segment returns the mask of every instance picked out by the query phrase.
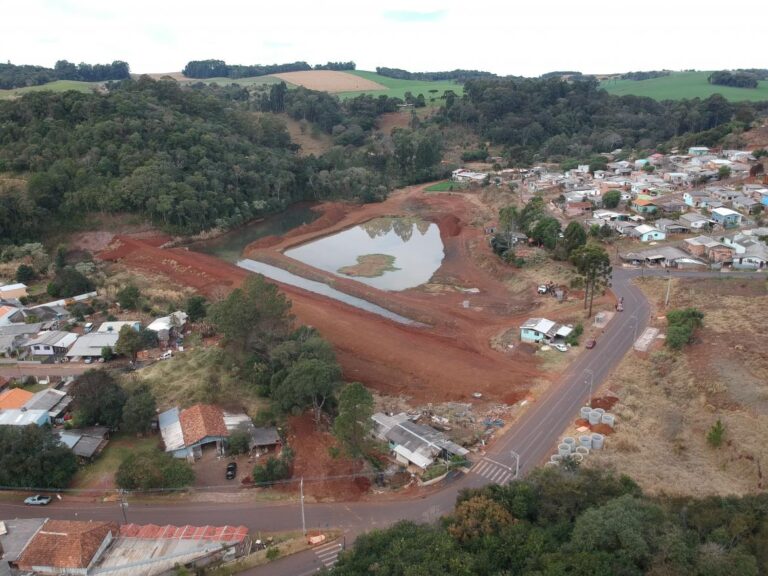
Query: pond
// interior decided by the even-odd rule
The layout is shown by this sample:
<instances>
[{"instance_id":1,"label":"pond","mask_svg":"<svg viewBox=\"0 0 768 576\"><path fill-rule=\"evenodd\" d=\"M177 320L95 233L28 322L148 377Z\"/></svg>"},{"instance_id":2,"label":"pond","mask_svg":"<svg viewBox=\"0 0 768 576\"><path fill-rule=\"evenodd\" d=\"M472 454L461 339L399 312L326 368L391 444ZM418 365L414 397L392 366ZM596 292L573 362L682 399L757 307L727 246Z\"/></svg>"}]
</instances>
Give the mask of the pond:
<instances>
[{"instance_id":1,"label":"pond","mask_svg":"<svg viewBox=\"0 0 768 576\"><path fill-rule=\"evenodd\" d=\"M214 255L229 262L237 262L241 257L246 246L255 241L265 237L276 235L282 235L295 228L313 221L320 215L311 209L311 204L297 204L288 208L283 212L243 226L214 239L204 241L194 244L191 248L196 251Z\"/></svg>"},{"instance_id":2,"label":"pond","mask_svg":"<svg viewBox=\"0 0 768 576\"><path fill-rule=\"evenodd\" d=\"M444 257L444 250L438 226L420 219L408 218L377 218L343 231L285 251L285 255L317 268L341 277L349 278L382 290L399 291L425 284L439 268Z\"/></svg>"},{"instance_id":3,"label":"pond","mask_svg":"<svg viewBox=\"0 0 768 576\"><path fill-rule=\"evenodd\" d=\"M244 259L237 262L237 266L256 273L261 274L267 278L343 302L351 306L370 312L402 324L419 327L426 326L368 301L342 292L331 287L326 284L301 277L285 270L268 264L248 259Z\"/></svg>"}]
</instances>

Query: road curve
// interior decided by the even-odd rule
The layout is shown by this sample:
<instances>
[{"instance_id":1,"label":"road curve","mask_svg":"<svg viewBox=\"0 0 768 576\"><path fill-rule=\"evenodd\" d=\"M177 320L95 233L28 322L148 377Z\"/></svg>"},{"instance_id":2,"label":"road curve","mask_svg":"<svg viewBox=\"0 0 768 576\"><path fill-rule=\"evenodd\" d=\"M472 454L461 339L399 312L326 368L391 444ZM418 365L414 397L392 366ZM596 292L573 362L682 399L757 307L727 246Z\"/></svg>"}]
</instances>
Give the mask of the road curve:
<instances>
[{"instance_id":1,"label":"road curve","mask_svg":"<svg viewBox=\"0 0 768 576\"><path fill-rule=\"evenodd\" d=\"M497 439L488 451L487 457L514 469L517 460L512 451L519 455L519 473L525 474L546 460L563 432L578 415L579 409L589 397L590 387L597 391L649 323L650 304L639 289L632 284L632 279L642 274L657 276L669 274L661 270L618 269L614 271L612 290L616 296L624 299L624 312L616 314L592 350L585 350L547 391L531 405L506 434ZM483 486L488 480L477 474L470 473L451 480L439 491L415 499L342 503L306 504L306 520L308 529L341 528L348 544L359 534L374 528L383 528L399 520L432 521L452 510L459 491L465 488ZM301 526L297 501L276 504L236 503L131 504L128 509L128 520L135 523L216 525L243 524L253 531L295 530ZM117 503L93 504L70 503L65 500L40 510L15 503L0 502L0 518L45 516L55 518L106 520L121 521L121 511ZM312 574L323 566L313 552L308 551L247 572L264 576L299 575ZM723 273L683 273L672 276L701 277L722 277ZM757 277L753 272L732 276Z\"/></svg>"}]
</instances>

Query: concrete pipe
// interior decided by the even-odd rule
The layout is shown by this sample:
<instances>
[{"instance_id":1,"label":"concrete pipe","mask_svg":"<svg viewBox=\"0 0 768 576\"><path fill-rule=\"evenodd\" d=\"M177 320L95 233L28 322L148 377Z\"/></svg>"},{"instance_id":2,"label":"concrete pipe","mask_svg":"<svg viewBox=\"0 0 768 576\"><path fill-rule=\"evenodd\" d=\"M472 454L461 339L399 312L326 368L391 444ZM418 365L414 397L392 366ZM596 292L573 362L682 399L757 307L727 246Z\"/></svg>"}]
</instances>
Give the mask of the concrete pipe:
<instances>
[{"instance_id":1,"label":"concrete pipe","mask_svg":"<svg viewBox=\"0 0 768 576\"><path fill-rule=\"evenodd\" d=\"M592 448L592 436L590 435L584 435L579 437L580 445L583 447L590 449Z\"/></svg>"},{"instance_id":2,"label":"concrete pipe","mask_svg":"<svg viewBox=\"0 0 768 576\"><path fill-rule=\"evenodd\" d=\"M601 420L602 424L605 424L613 428L615 424L615 416L611 414L606 413L601 416Z\"/></svg>"},{"instance_id":3,"label":"concrete pipe","mask_svg":"<svg viewBox=\"0 0 768 576\"><path fill-rule=\"evenodd\" d=\"M592 410L589 415L589 424L591 425L595 425L599 424L601 420L602 414L596 411L597 410Z\"/></svg>"},{"instance_id":4,"label":"concrete pipe","mask_svg":"<svg viewBox=\"0 0 768 576\"><path fill-rule=\"evenodd\" d=\"M592 449L597 450L602 449L604 444L604 435L597 433L592 433Z\"/></svg>"}]
</instances>

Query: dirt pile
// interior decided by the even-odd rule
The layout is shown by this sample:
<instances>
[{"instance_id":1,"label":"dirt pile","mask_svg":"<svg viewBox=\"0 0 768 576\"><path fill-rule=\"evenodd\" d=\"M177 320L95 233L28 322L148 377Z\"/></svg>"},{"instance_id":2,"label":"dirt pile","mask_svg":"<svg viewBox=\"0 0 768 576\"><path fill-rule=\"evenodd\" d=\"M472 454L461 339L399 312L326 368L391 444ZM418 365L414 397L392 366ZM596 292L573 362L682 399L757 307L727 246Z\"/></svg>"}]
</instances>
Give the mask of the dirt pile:
<instances>
[{"instance_id":1,"label":"dirt pile","mask_svg":"<svg viewBox=\"0 0 768 576\"><path fill-rule=\"evenodd\" d=\"M454 214L450 214L444 216L438 220L438 226L443 237L454 237L459 235L462 229L460 220Z\"/></svg>"}]
</instances>

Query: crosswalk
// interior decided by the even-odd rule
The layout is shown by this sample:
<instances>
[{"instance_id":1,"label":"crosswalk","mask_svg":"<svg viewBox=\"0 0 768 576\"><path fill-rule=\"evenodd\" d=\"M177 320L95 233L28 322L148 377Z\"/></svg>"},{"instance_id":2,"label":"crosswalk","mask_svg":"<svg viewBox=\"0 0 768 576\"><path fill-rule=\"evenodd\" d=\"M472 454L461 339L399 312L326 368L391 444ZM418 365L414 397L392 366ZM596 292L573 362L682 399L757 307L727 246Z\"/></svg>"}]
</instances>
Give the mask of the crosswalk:
<instances>
[{"instance_id":1,"label":"crosswalk","mask_svg":"<svg viewBox=\"0 0 768 576\"><path fill-rule=\"evenodd\" d=\"M472 467L471 471L489 480L490 482L498 484L505 484L513 478L514 474L512 468L484 457Z\"/></svg>"},{"instance_id":2,"label":"crosswalk","mask_svg":"<svg viewBox=\"0 0 768 576\"><path fill-rule=\"evenodd\" d=\"M327 568L331 568L338 560L338 556L344 546L339 542L330 542L332 543L325 544L314 549L314 551L319 561Z\"/></svg>"}]
</instances>

